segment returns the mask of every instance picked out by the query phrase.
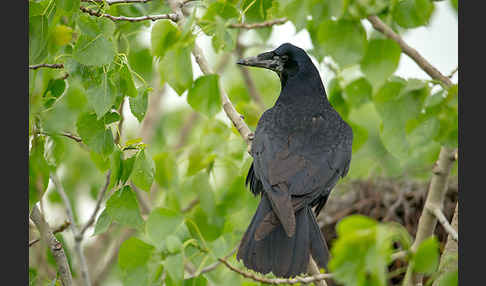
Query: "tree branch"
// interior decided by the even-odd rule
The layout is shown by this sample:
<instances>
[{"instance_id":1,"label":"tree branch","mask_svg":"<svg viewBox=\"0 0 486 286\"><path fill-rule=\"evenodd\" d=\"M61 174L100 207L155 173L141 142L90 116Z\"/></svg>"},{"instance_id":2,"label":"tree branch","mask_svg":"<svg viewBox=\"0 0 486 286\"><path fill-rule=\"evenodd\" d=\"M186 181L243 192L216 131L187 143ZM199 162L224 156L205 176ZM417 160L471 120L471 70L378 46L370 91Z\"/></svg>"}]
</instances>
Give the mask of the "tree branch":
<instances>
[{"instance_id":1,"label":"tree branch","mask_svg":"<svg viewBox=\"0 0 486 286\"><path fill-rule=\"evenodd\" d=\"M258 23L253 23L249 24L245 23L237 23L231 24L227 27L231 28L250 29L255 29L269 27L276 25L280 25L283 24L289 20L286 18L278 18L280 19L276 19L262 22Z\"/></svg>"},{"instance_id":2,"label":"tree branch","mask_svg":"<svg viewBox=\"0 0 486 286\"><path fill-rule=\"evenodd\" d=\"M450 80L458 70L458 67L455 68L455 69L451 71L451 73L447 76Z\"/></svg>"},{"instance_id":3,"label":"tree branch","mask_svg":"<svg viewBox=\"0 0 486 286\"><path fill-rule=\"evenodd\" d=\"M241 275L246 278L249 278L255 281L263 283L276 285L281 284L287 284L308 283L321 281L327 278L331 278L333 276L330 274L318 274L314 276L304 277L298 277L291 279L284 279L280 278L272 279L267 278L258 276L252 273L246 272L238 269L233 266L228 262L224 259L220 258L218 260L231 270Z\"/></svg>"},{"instance_id":4,"label":"tree branch","mask_svg":"<svg viewBox=\"0 0 486 286\"><path fill-rule=\"evenodd\" d=\"M442 209L444 199L447 188L447 181L451 169L455 160L455 149L446 147L442 147L439 156L439 158L432 171L432 177L425 203L425 206L430 205L436 206L437 208ZM414 242L411 247L412 252L415 252L422 241L433 235L437 221L434 215L424 207L419 220L416 237ZM413 285L422 280L422 276L412 272L413 268L411 264L409 264L404 280L404 285Z\"/></svg>"},{"instance_id":5,"label":"tree branch","mask_svg":"<svg viewBox=\"0 0 486 286\"><path fill-rule=\"evenodd\" d=\"M29 68L34 70L40 68L48 68L59 69L64 68L64 65L62 64L39 64L35 65L30 65Z\"/></svg>"},{"instance_id":6,"label":"tree branch","mask_svg":"<svg viewBox=\"0 0 486 286\"><path fill-rule=\"evenodd\" d=\"M34 205L30 214L30 217L38 229L43 240L46 241L53 256L56 262L61 280L63 286L72 286L72 276L66 256L61 243L56 239L45 219L41 213L37 205Z\"/></svg>"},{"instance_id":7,"label":"tree branch","mask_svg":"<svg viewBox=\"0 0 486 286\"><path fill-rule=\"evenodd\" d=\"M95 222L96 217L101 205L101 203L107 190L110 183L111 171L112 170L109 170L106 176L106 180L105 184L103 188L100 192L98 196L95 208L91 216L79 233L80 236L84 236L85 231Z\"/></svg>"},{"instance_id":8,"label":"tree branch","mask_svg":"<svg viewBox=\"0 0 486 286\"><path fill-rule=\"evenodd\" d=\"M453 85L452 81L446 76L441 73L424 58L418 53L418 51L411 47L397 34L377 17L378 16L368 16L368 20L372 25L375 29L379 31L389 38L397 42L400 46L403 52L409 56L413 60L430 76L434 79L441 81L445 86L449 87Z\"/></svg>"},{"instance_id":9,"label":"tree branch","mask_svg":"<svg viewBox=\"0 0 486 286\"><path fill-rule=\"evenodd\" d=\"M431 212L437 219L442 225L449 235L454 241L458 242L458 234L454 228L449 223L439 207L434 206L430 205L426 205L427 210Z\"/></svg>"},{"instance_id":10,"label":"tree branch","mask_svg":"<svg viewBox=\"0 0 486 286\"><path fill-rule=\"evenodd\" d=\"M452 271L457 268L458 242L454 241L451 235L449 235L442 254L440 259L439 272L442 273ZM458 203L456 203L455 211L452 220L452 226L454 230L458 230ZM437 286L440 285L440 279L434 280L433 286ZM452 260L449 258L453 258Z\"/></svg>"},{"instance_id":11,"label":"tree branch","mask_svg":"<svg viewBox=\"0 0 486 286\"><path fill-rule=\"evenodd\" d=\"M66 220L64 223L55 229L53 230L53 234L55 234L63 231L71 224L70 221ZM30 247L35 244L39 241L40 241L40 237L29 242L29 247Z\"/></svg>"},{"instance_id":12,"label":"tree branch","mask_svg":"<svg viewBox=\"0 0 486 286\"><path fill-rule=\"evenodd\" d=\"M115 16L95 11L91 9L81 6L80 9L83 12L88 14L92 16L103 17L107 18L113 21L113 22L122 21L137 22L151 20L151 21L155 21L163 19L167 19L176 22L179 20L177 14L167 14L155 15L151 15L136 17Z\"/></svg>"},{"instance_id":13,"label":"tree branch","mask_svg":"<svg viewBox=\"0 0 486 286\"><path fill-rule=\"evenodd\" d=\"M84 255L81 243L82 243L83 237L80 233L77 227L74 219L74 215L70 201L66 194L62 185L58 179L55 173L51 173L50 177L56 187L57 190L63 200L65 205L68 218L71 222L71 229L73 233L75 239L75 245L74 247L78 257L79 261L80 270L83 281L85 286L91 286L91 283L85 256Z\"/></svg>"},{"instance_id":14,"label":"tree branch","mask_svg":"<svg viewBox=\"0 0 486 286\"><path fill-rule=\"evenodd\" d=\"M253 137L253 133L246 124L243 119L241 115L237 112L228 96L221 86L219 84L221 98L224 111L235 127L248 145L248 150L251 150L251 144ZM205 75L212 74L212 72L202 51L200 47L196 44L195 44L192 52L196 60L202 71Z\"/></svg>"}]
</instances>

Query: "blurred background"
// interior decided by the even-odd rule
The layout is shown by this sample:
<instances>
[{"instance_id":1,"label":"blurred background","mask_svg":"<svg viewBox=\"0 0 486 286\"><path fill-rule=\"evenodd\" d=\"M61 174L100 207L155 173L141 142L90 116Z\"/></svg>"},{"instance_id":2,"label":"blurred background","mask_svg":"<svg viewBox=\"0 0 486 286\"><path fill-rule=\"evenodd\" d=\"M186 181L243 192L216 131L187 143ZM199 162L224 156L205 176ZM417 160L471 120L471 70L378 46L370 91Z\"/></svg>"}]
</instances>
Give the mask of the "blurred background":
<instances>
[{"instance_id":1,"label":"blurred background","mask_svg":"<svg viewBox=\"0 0 486 286\"><path fill-rule=\"evenodd\" d=\"M122 160L138 156L143 149L151 165L149 189L141 191L140 184L126 181L136 195L137 209L144 222L142 226L135 227L115 221L99 222L107 201L119 188L110 184L96 217L96 222L87 228L83 244L89 271L94 285L138 285L129 283L118 253L123 242L133 236L158 247L148 227L165 228L169 226L150 218L156 208L170 209L185 220L172 229L179 244L185 242L195 234L188 221L193 221L198 227L212 255L199 254L197 247L188 247L183 255L190 262L186 273L208 266L234 249L251 219L259 200L251 195L243 184L252 159L246 152L246 145L221 108L210 116L191 105L188 97L191 89L177 86L167 73L174 73L176 77L189 65L153 55L152 29L158 22L117 23L114 28L113 41L119 52L125 54L140 96L141 87L149 86L147 109L137 113L129 96L121 97L119 107L111 110L122 117L107 125L120 147L136 147L123 150ZM240 67L235 64L237 59L274 49L287 41L306 50L319 69L329 100L354 129L353 158L348 176L339 182L318 220L329 245L337 238L335 224L350 214L362 214L380 221L395 221L404 226L413 237L422 210L432 170L442 144L457 146L457 111L443 114L438 121L403 124L396 138L386 132L387 117L378 111L373 99L379 91L374 82L353 86L364 75L358 64L342 67L340 63L313 44L312 32L288 22L268 28L250 30L231 29L232 47L215 48L214 36L204 33L201 28L195 28L195 42L202 48L213 71L220 75L220 83L249 127L254 130L262 112L274 105L280 90L279 77L271 71ZM85 139L78 124L82 113L94 109L88 90L78 72L69 62L69 53L75 51L74 39L93 28L85 23L98 19L79 12L73 17L56 7L53 26L71 27L70 44L57 46L63 28L53 28L43 62L65 62L65 70L43 69L29 71L29 121L30 147L36 130L46 135L43 152L46 162L57 175L72 206L75 219L79 225L86 223L93 214L110 168L113 172L113 155L104 156L60 133L67 132ZM457 9L448 1L433 1L434 9L426 25L406 29L396 28L405 41L444 74L449 75L455 84L458 78L458 42ZM446 98L447 93L407 56L402 53L393 76L405 79L413 91L426 93L428 98ZM34 285L43 285L55 272L54 260L45 246L40 244L29 248L29 272ZM40 199L42 212L51 227L61 226L67 219L65 203L52 180L48 180L47 189ZM136 16L171 12L164 0L130 5L111 5L104 12L116 15ZM211 285L254 285L221 266L206 275ZM451 220L457 200L457 163L450 176L443 214ZM46 106L45 97L51 80L65 76L66 71L70 74L61 96L52 105ZM64 231L57 235L65 246L76 282L81 280L73 252L75 241L72 231ZM168 267L163 254L148 265L150 278L161 276L165 279ZM191 1L188 6L198 17L204 17L206 1ZM191 55L191 82L203 75L193 55ZM434 101L426 99L419 112L411 111L417 119L441 99ZM366 19L360 19L368 38L380 38ZM394 106L391 116L407 113L410 106L405 103ZM440 228L435 229L442 248L448 235ZM38 237L38 232L30 222L29 240ZM49 9L43 1L29 1L31 11L35 9L33 2ZM307 22L321 21L308 15ZM166 252L167 244L160 246ZM30 196L31 203L37 202Z\"/></svg>"}]
</instances>

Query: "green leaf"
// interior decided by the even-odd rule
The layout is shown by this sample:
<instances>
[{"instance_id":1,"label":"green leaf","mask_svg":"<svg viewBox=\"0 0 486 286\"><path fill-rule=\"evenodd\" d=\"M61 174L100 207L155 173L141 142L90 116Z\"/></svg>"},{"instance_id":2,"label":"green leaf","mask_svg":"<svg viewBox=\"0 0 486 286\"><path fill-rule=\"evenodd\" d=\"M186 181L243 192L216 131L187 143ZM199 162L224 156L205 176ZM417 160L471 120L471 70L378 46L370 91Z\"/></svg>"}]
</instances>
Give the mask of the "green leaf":
<instances>
[{"instance_id":1,"label":"green leaf","mask_svg":"<svg viewBox=\"0 0 486 286\"><path fill-rule=\"evenodd\" d=\"M171 20L158 20L153 26L151 32L151 40L152 54L158 57L163 58L168 50L174 46L178 41L180 37L181 33L178 29L176 25L172 24Z\"/></svg>"},{"instance_id":2,"label":"green leaf","mask_svg":"<svg viewBox=\"0 0 486 286\"><path fill-rule=\"evenodd\" d=\"M238 10L234 6L227 2L215 1L208 6L205 13L201 18L199 23L202 30L208 35L214 35L216 27L215 20L219 17L226 21L232 18L238 18L239 14Z\"/></svg>"},{"instance_id":3,"label":"green leaf","mask_svg":"<svg viewBox=\"0 0 486 286\"><path fill-rule=\"evenodd\" d=\"M43 15L29 17L29 64L36 64L41 62L47 55L48 33L48 22L47 17Z\"/></svg>"},{"instance_id":4,"label":"green leaf","mask_svg":"<svg viewBox=\"0 0 486 286\"><path fill-rule=\"evenodd\" d=\"M153 160L147 156L145 150L142 150L137 153L132 173L130 178L134 185L143 190L149 192L154 179L155 168Z\"/></svg>"},{"instance_id":5,"label":"green leaf","mask_svg":"<svg viewBox=\"0 0 486 286\"><path fill-rule=\"evenodd\" d=\"M338 223L336 227L336 231L339 237L340 236L344 236L350 233L374 227L378 224L377 223L376 221L368 217L361 215L353 215L342 219Z\"/></svg>"},{"instance_id":6,"label":"green leaf","mask_svg":"<svg viewBox=\"0 0 486 286\"><path fill-rule=\"evenodd\" d=\"M158 65L159 70L161 78L161 84L166 82L175 90L178 95L182 95L184 91L191 87L193 79L192 65L191 58L191 47L184 47L167 51L167 55L162 59Z\"/></svg>"},{"instance_id":7,"label":"green leaf","mask_svg":"<svg viewBox=\"0 0 486 286\"><path fill-rule=\"evenodd\" d=\"M76 124L77 128L77 132L83 141L89 148L95 152L105 156L109 155L113 151L114 145L113 136L111 130L106 128L104 124L101 120L97 120L95 113L84 113L79 116Z\"/></svg>"},{"instance_id":8,"label":"green leaf","mask_svg":"<svg viewBox=\"0 0 486 286\"><path fill-rule=\"evenodd\" d=\"M372 97L372 87L366 78L360 77L345 86L343 95L346 101L354 108L358 108L363 104L368 102Z\"/></svg>"},{"instance_id":9,"label":"green leaf","mask_svg":"<svg viewBox=\"0 0 486 286\"><path fill-rule=\"evenodd\" d=\"M174 157L171 153L167 152L163 152L153 157L155 165L155 179L161 187L168 188L171 184L177 177L177 165Z\"/></svg>"},{"instance_id":10,"label":"green leaf","mask_svg":"<svg viewBox=\"0 0 486 286\"><path fill-rule=\"evenodd\" d=\"M86 90L87 99L89 104L95 111L98 119L99 119L109 111L115 103L117 94L117 89L115 85L107 73L103 73L100 85L94 85L90 87Z\"/></svg>"},{"instance_id":11,"label":"green leaf","mask_svg":"<svg viewBox=\"0 0 486 286\"><path fill-rule=\"evenodd\" d=\"M440 255L439 250L439 244L436 237L434 236L421 242L413 258L414 270L415 271L420 273L431 274L436 271L439 264L439 259Z\"/></svg>"},{"instance_id":12,"label":"green leaf","mask_svg":"<svg viewBox=\"0 0 486 286\"><path fill-rule=\"evenodd\" d=\"M173 285L181 285L183 281L184 271L184 258L182 253L178 253L178 254L168 256L163 263L165 268L173 283Z\"/></svg>"},{"instance_id":13,"label":"green leaf","mask_svg":"<svg viewBox=\"0 0 486 286\"><path fill-rule=\"evenodd\" d=\"M387 150L399 158L403 159L407 159L411 154L413 146L408 141L406 137L406 125L409 120L418 117L422 109L424 100L430 90L420 81L414 80L404 81L400 79L394 79L386 83L382 87L373 98L374 105L382 119L382 126L380 129L380 136Z\"/></svg>"},{"instance_id":14,"label":"green leaf","mask_svg":"<svg viewBox=\"0 0 486 286\"><path fill-rule=\"evenodd\" d=\"M107 211L106 207L105 210L101 213L96 222L95 228L94 232L92 236L98 235L107 231L112 222L112 218L111 217Z\"/></svg>"},{"instance_id":15,"label":"green leaf","mask_svg":"<svg viewBox=\"0 0 486 286\"><path fill-rule=\"evenodd\" d=\"M120 89L123 93L123 94L132 98L136 97L138 94L132 75L131 71L127 63L124 63L121 68L120 73Z\"/></svg>"},{"instance_id":16,"label":"green leaf","mask_svg":"<svg viewBox=\"0 0 486 286\"><path fill-rule=\"evenodd\" d=\"M215 74L200 76L193 84L192 88L188 92L187 100L190 106L197 111L209 117L212 117L220 110L221 106L220 91L218 86L218 82L219 76Z\"/></svg>"},{"instance_id":17,"label":"green leaf","mask_svg":"<svg viewBox=\"0 0 486 286\"><path fill-rule=\"evenodd\" d=\"M135 237L132 237L125 241L124 241L120 248L118 256L118 263L123 275L123 285L148 285L148 281L149 277L148 272L148 263L154 252L154 247Z\"/></svg>"},{"instance_id":18,"label":"green leaf","mask_svg":"<svg viewBox=\"0 0 486 286\"><path fill-rule=\"evenodd\" d=\"M106 125L116 122L120 120L121 120L121 115L116 111L109 111L111 112L107 112L101 119L102 122Z\"/></svg>"},{"instance_id":19,"label":"green leaf","mask_svg":"<svg viewBox=\"0 0 486 286\"><path fill-rule=\"evenodd\" d=\"M123 152L117 147L119 146L115 146L115 150L110 156L110 168L111 172L110 177L110 182L108 188L108 190L112 189L115 186L117 186L121 178L123 169Z\"/></svg>"},{"instance_id":20,"label":"green leaf","mask_svg":"<svg viewBox=\"0 0 486 286\"><path fill-rule=\"evenodd\" d=\"M105 38L101 33L95 37L91 37L84 34L81 34L74 48L73 55L74 59L80 63L85 65L100 66L108 64L112 62L114 58L115 54L115 49L113 43Z\"/></svg>"},{"instance_id":21,"label":"green leaf","mask_svg":"<svg viewBox=\"0 0 486 286\"><path fill-rule=\"evenodd\" d=\"M169 235L166 239L166 244L168 252L173 254L179 252L182 248L182 243L180 239L175 235Z\"/></svg>"},{"instance_id":22,"label":"green leaf","mask_svg":"<svg viewBox=\"0 0 486 286\"><path fill-rule=\"evenodd\" d=\"M206 286L208 283L207 279L203 276L202 275L189 279L185 279L183 285L184 286Z\"/></svg>"},{"instance_id":23,"label":"green leaf","mask_svg":"<svg viewBox=\"0 0 486 286\"><path fill-rule=\"evenodd\" d=\"M80 4L80 0L57 0L56 3L57 6L68 12L73 11L73 10L76 11L79 9Z\"/></svg>"},{"instance_id":24,"label":"green leaf","mask_svg":"<svg viewBox=\"0 0 486 286\"><path fill-rule=\"evenodd\" d=\"M343 118L347 118L347 117L349 113L349 107L343 97L343 91L341 87L337 78L334 78L329 82L328 87L328 99L331 104L336 110Z\"/></svg>"},{"instance_id":25,"label":"green leaf","mask_svg":"<svg viewBox=\"0 0 486 286\"><path fill-rule=\"evenodd\" d=\"M94 38L101 34L107 38L111 37L115 31L116 27L115 23L109 19L104 17L95 17L85 14L80 14L77 23L82 33L92 38Z\"/></svg>"},{"instance_id":26,"label":"green leaf","mask_svg":"<svg viewBox=\"0 0 486 286\"><path fill-rule=\"evenodd\" d=\"M176 229L181 225L183 221L183 217L178 213L174 211L162 208L157 208L152 211L149 216L146 222L146 232L151 241L157 246L160 247L164 244L167 237L175 232Z\"/></svg>"},{"instance_id":27,"label":"green leaf","mask_svg":"<svg viewBox=\"0 0 486 286\"><path fill-rule=\"evenodd\" d=\"M213 163L216 156L215 154L209 154L205 152L204 152L199 148L195 148L190 152L189 157L189 163L186 176L191 176L204 169L211 165Z\"/></svg>"},{"instance_id":28,"label":"green leaf","mask_svg":"<svg viewBox=\"0 0 486 286\"><path fill-rule=\"evenodd\" d=\"M342 68L347 67L359 63L365 54L367 42L366 37L366 33L362 25L359 21L354 21L341 19L336 21L332 20L323 21L319 27L318 38L319 42L324 50L326 54L330 55Z\"/></svg>"},{"instance_id":29,"label":"green leaf","mask_svg":"<svg viewBox=\"0 0 486 286\"><path fill-rule=\"evenodd\" d=\"M73 29L70 27L63 25L56 25L56 26L53 31L51 37L52 38L54 43L58 46L62 46L66 45L71 42L71 41L73 37Z\"/></svg>"},{"instance_id":30,"label":"green leaf","mask_svg":"<svg viewBox=\"0 0 486 286\"><path fill-rule=\"evenodd\" d=\"M353 131L353 136L352 151L353 153L358 151L366 142L368 138L368 132L366 128L353 122L349 121L348 122L351 127Z\"/></svg>"},{"instance_id":31,"label":"green leaf","mask_svg":"<svg viewBox=\"0 0 486 286\"><path fill-rule=\"evenodd\" d=\"M437 279L439 279L438 286L457 286L458 284L458 271L456 268L456 270L448 272L442 275Z\"/></svg>"},{"instance_id":32,"label":"green leaf","mask_svg":"<svg viewBox=\"0 0 486 286\"><path fill-rule=\"evenodd\" d=\"M127 181L131 174L133 170L133 168L136 158L136 156L132 156L122 161L122 174L120 180L124 185L126 181Z\"/></svg>"},{"instance_id":33,"label":"green leaf","mask_svg":"<svg viewBox=\"0 0 486 286\"><path fill-rule=\"evenodd\" d=\"M45 138L41 136L35 136L32 142L32 145L29 156L29 212L34 204L38 202L44 193L47 188L49 181L49 166L45 158L44 153Z\"/></svg>"},{"instance_id":34,"label":"green leaf","mask_svg":"<svg viewBox=\"0 0 486 286\"><path fill-rule=\"evenodd\" d=\"M390 1L384 0L350 0L347 8L347 12L351 17L356 18L364 18L370 15L376 15L381 13L388 5Z\"/></svg>"},{"instance_id":35,"label":"green leaf","mask_svg":"<svg viewBox=\"0 0 486 286\"><path fill-rule=\"evenodd\" d=\"M124 186L123 189L117 191L113 193L106 203L106 209L108 213L112 218L116 222L125 225L133 227L138 227L143 224L143 220L140 214L140 211L138 206L138 202L135 194L129 186Z\"/></svg>"},{"instance_id":36,"label":"green leaf","mask_svg":"<svg viewBox=\"0 0 486 286\"><path fill-rule=\"evenodd\" d=\"M386 81L389 76L391 76L398 66L401 53L401 48L395 41L388 39L373 39L368 44L366 53L361 63L361 69L367 78L375 88L380 86Z\"/></svg>"},{"instance_id":37,"label":"green leaf","mask_svg":"<svg viewBox=\"0 0 486 286\"><path fill-rule=\"evenodd\" d=\"M91 160L95 163L96 167L102 172L107 171L110 165L109 157L105 156L93 151L90 151L90 156Z\"/></svg>"},{"instance_id":38,"label":"green leaf","mask_svg":"<svg viewBox=\"0 0 486 286\"><path fill-rule=\"evenodd\" d=\"M393 10L393 17L396 22L401 26L405 28L413 28L428 24L428 22L434 10L434 4L429 0L404 0L397 3Z\"/></svg>"},{"instance_id":39,"label":"green leaf","mask_svg":"<svg viewBox=\"0 0 486 286\"><path fill-rule=\"evenodd\" d=\"M209 173L200 173L194 177L192 183L194 189L198 189L199 196L200 202L200 206L205 213L210 216L213 216L216 210L215 207L216 203L215 202L215 197L214 192L209 182Z\"/></svg>"},{"instance_id":40,"label":"green leaf","mask_svg":"<svg viewBox=\"0 0 486 286\"><path fill-rule=\"evenodd\" d=\"M50 79L48 83L48 85L42 96L44 97L44 105L47 109L48 108L53 105L56 101L64 92L66 87L66 82L62 79Z\"/></svg>"},{"instance_id":41,"label":"green leaf","mask_svg":"<svg viewBox=\"0 0 486 286\"><path fill-rule=\"evenodd\" d=\"M214 35L212 38L212 45L215 51L219 52L220 50L228 52L233 50L235 48L236 42L237 31L234 29L228 29L226 26L226 22L220 17L216 17L214 23Z\"/></svg>"},{"instance_id":42,"label":"green leaf","mask_svg":"<svg viewBox=\"0 0 486 286\"><path fill-rule=\"evenodd\" d=\"M135 97L129 97L129 101L130 109L132 113L137 119L140 123L143 120L147 111L148 105L148 96L149 90L146 88L141 87L140 89L139 87L138 95Z\"/></svg>"},{"instance_id":43,"label":"green leaf","mask_svg":"<svg viewBox=\"0 0 486 286\"><path fill-rule=\"evenodd\" d=\"M329 263L329 272L332 272L336 281L343 285L357 286L360 285L380 285L385 286L387 281L388 264L391 260L392 248L393 244L396 240L396 228L385 224L380 224L374 220L364 216L358 215L353 215L345 218L339 222L336 228L338 236L331 249L331 254L333 258Z\"/></svg>"}]
</instances>

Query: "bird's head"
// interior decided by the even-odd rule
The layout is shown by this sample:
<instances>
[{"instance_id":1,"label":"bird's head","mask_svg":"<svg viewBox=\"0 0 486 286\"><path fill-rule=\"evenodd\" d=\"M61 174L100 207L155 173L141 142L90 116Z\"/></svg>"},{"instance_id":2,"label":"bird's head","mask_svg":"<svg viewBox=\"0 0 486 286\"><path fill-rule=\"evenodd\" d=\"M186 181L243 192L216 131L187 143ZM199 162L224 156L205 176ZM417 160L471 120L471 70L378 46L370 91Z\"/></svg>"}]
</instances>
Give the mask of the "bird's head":
<instances>
[{"instance_id":1,"label":"bird's head","mask_svg":"<svg viewBox=\"0 0 486 286\"><path fill-rule=\"evenodd\" d=\"M260 54L254 57L250 57L238 60L237 64L246 66L261 67L271 70L277 73L284 83L288 78L301 73L301 74L309 72L316 72L315 68L311 60L304 50L289 43L284 43L274 50Z\"/></svg>"}]
</instances>

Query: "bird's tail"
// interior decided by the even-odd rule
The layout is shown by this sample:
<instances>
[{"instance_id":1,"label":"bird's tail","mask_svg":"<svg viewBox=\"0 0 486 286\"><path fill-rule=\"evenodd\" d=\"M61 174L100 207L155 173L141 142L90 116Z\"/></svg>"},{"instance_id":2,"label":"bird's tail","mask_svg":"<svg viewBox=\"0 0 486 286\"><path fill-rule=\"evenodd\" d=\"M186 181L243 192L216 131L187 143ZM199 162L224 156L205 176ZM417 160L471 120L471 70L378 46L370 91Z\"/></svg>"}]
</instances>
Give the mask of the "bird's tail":
<instances>
[{"instance_id":1,"label":"bird's tail","mask_svg":"<svg viewBox=\"0 0 486 286\"><path fill-rule=\"evenodd\" d=\"M268 217L268 212L273 212L269 199L263 193L261 201L255 214L251 222L242 239L237 255L237 259L243 261L244 265L248 268L263 274L273 272L276 276L288 278L307 272L310 253L320 268L326 268L329 256L328 248L317 223L316 218L309 205L301 208L295 213L296 227L295 233L292 237L288 237L279 221L271 232L267 233L263 238L256 234L258 228Z\"/></svg>"}]
</instances>

